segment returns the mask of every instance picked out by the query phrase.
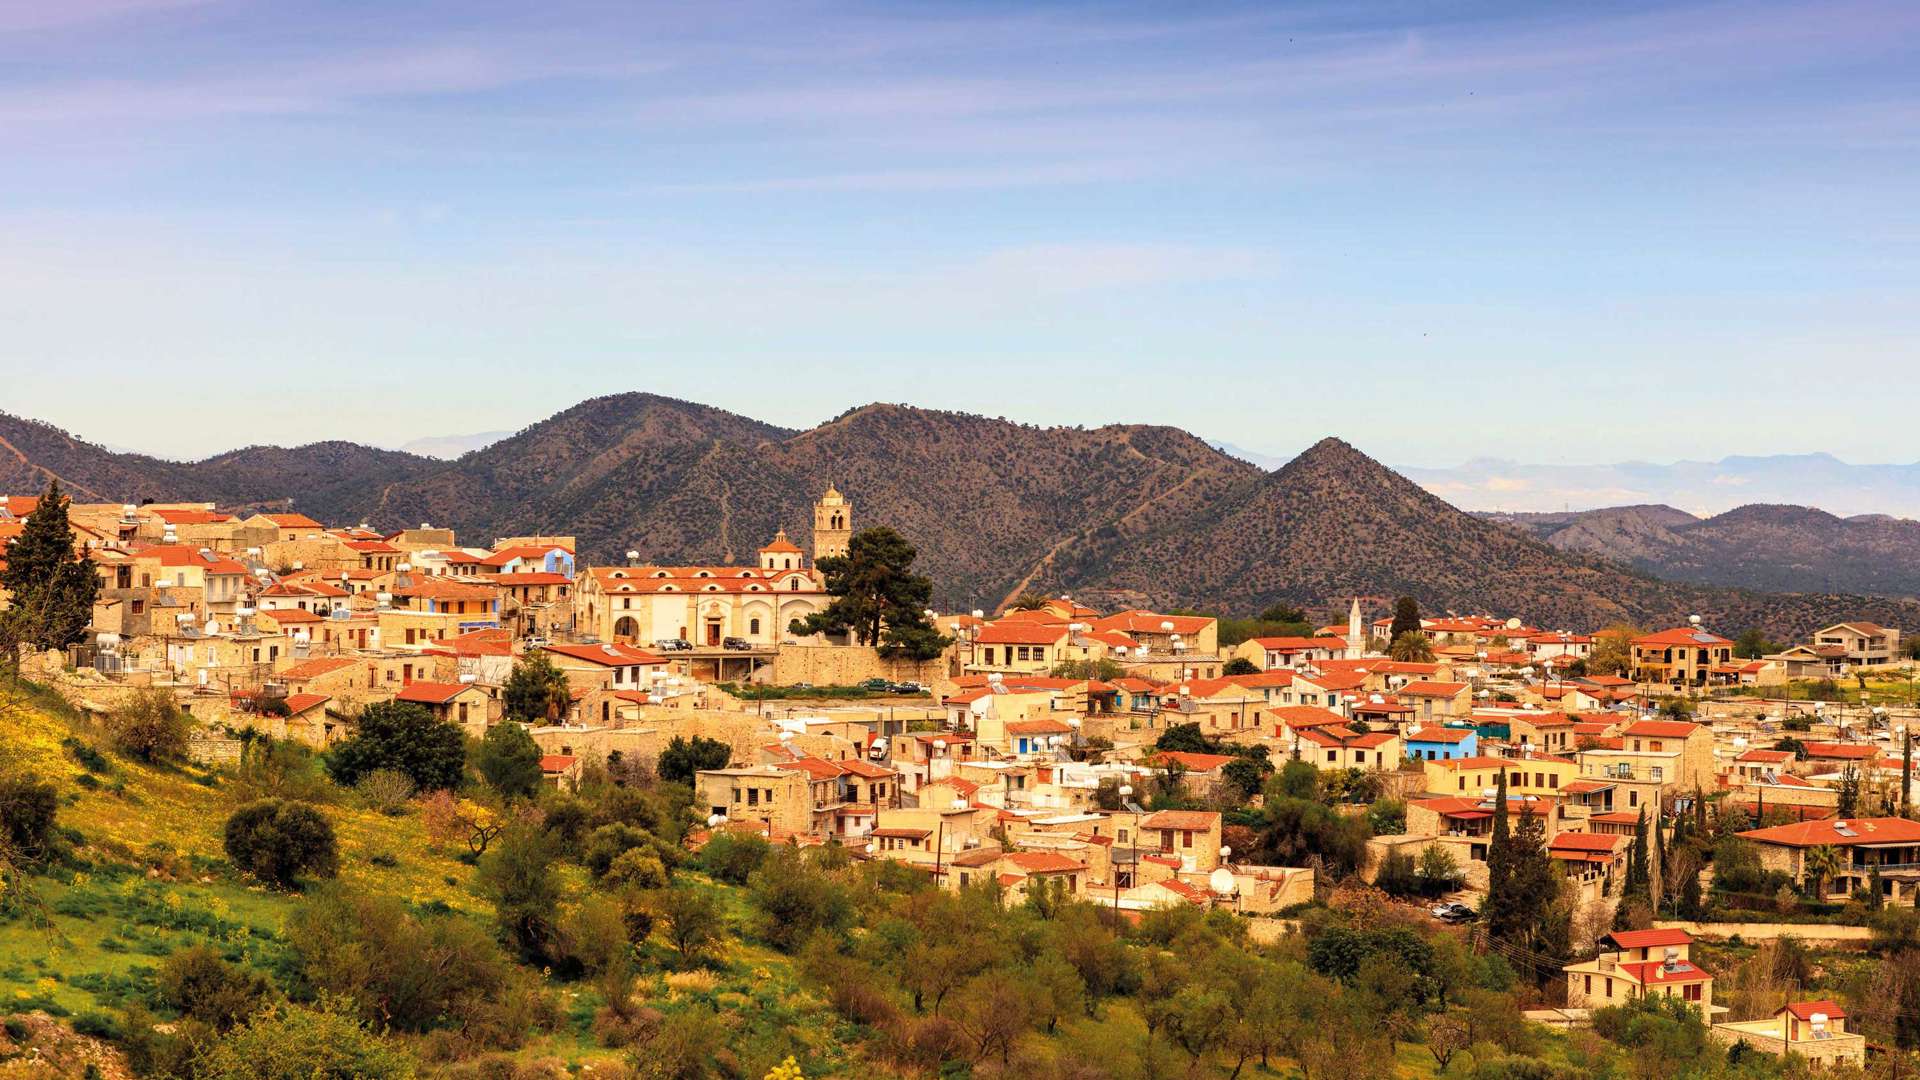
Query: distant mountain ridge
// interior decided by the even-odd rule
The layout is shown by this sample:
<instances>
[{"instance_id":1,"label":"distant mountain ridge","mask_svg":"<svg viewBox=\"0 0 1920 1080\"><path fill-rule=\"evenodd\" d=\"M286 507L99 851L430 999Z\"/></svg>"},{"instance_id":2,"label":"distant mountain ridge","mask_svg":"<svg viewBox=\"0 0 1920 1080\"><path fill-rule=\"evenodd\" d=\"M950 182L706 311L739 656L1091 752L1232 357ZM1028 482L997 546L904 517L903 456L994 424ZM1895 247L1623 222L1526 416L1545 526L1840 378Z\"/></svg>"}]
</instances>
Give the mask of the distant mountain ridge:
<instances>
[{"instance_id":1,"label":"distant mountain ridge","mask_svg":"<svg viewBox=\"0 0 1920 1080\"><path fill-rule=\"evenodd\" d=\"M1631 506L1561 514L1482 515L1523 528L1561 550L1605 558L1667 579L1795 592L1839 591L1888 596L1920 596L1920 522L1883 515L1858 515L1846 518L1805 506L1754 504L1703 519L1668 506Z\"/></svg>"},{"instance_id":2,"label":"distant mountain ridge","mask_svg":"<svg viewBox=\"0 0 1920 1080\"><path fill-rule=\"evenodd\" d=\"M1469 510L1514 513L1551 513L1660 503L1706 517L1749 504L1816 505L1843 517L1868 513L1920 518L1920 464L1852 464L1826 453L1763 455L1732 455L1716 461L1681 461L1668 464L1634 462L1594 465L1540 465L1495 458L1478 458L1450 468L1403 467L1402 473L1456 505Z\"/></svg>"},{"instance_id":3,"label":"distant mountain ridge","mask_svg":"<svg viewBox=\"0 0 1920 1080\"><path fill-rule=\"evenodd\" d=\"M856 525L889 523L915 543L944 608L992 607L1022 590L1068 591L1096 606L1200 607L1246 613L1278 600L1343 608L1347 596L1413 594L1430 611L1495 611L1553 627L1590 628L1621 620L1664 626L1696 613L1725 631L1757 626L1784 637L1845 616L1920 627L1920 602L1847 596L1772 594L1665 581L1580 550L1557 548L1522 528L1467 515L1336 438L1322 441L1274 472L1240 460L1177 428L1151 425L1047 428L901 405L869 404L800 432L706 406L641 392L591 399L450 462L338 442L294 448L250 447L189 464L108 452L40 423L0 415L0 492L34 492L55 474L83 500L196 499L232 506L288 505L327 521L394 528L426 522L454 527L473 544L534 530L576 534L588 559L612 562L628 549L660 561L746 560L781 527L805 544L812 500L831 481L854 501ZM1670 511L1650 516L1648 529L1677 524Z\"/></svg>"}]
</instances>

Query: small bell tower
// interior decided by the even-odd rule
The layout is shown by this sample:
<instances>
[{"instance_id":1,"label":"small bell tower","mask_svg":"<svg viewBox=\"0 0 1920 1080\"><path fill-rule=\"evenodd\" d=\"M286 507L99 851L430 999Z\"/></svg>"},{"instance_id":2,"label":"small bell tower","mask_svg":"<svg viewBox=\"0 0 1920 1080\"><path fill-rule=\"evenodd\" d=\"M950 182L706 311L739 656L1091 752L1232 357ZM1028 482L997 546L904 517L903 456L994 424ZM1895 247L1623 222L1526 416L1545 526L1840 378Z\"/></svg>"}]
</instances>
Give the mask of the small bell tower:
<instances>
[{"instance_id":1,"label":"small bell tower","mask_svg":"<svg viewBox=\"0 0 1920 1080\"><path fill-rule=\"evenodd\" d=\"M848 552L852 529L852 504L830 484L827 490L814 506L813 541L813 558L816 564L821 558L845 556Z\"/></svg>"}]
</instances>

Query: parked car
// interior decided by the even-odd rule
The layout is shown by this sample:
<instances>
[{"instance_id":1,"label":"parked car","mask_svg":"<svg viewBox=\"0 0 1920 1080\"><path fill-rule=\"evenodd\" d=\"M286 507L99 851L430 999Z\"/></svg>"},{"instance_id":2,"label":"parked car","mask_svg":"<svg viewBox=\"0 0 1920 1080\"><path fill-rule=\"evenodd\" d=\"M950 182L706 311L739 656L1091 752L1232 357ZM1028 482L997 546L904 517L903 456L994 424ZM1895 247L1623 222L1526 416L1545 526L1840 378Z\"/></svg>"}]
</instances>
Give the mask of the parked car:
<instances>
[{"instance_id":1,"label":"parked car","mask_svg":"<svg viewBox=\"0 0 1920 1080\"><path fill-rule=\"evenodd\" d=\"M1452 902L1436 905L1430 909L1430 913L1436 918L1449 923L1461 923L1473 921L1477 917L1477 913L1471 908L1463 904Z\"/></svg>"},{"instance_id":2,"label":"parked car","mask_svg":"<svg viewBox=\"0 0 1920 1080\"><path fill-rule=\"evenodd\" d=\"M872 678L864 681L859 685L866 690L879 693L888 693L893 691L893 685L891 681L883 678Z\"/></svg>"},{"instance_id":3,"label":"parked car","mask_svg":"<svg viewBox=\"0 0 1920 1080\"><path fill-rule=\"evenodd\" d=\"M657 651L667 652L682 651L691 651L693 645L688 640L677 639L658 639L654 642L654 646Z\"/></svg>"},{"instance_id":4,"label":"parked car","mask_svg":"<svg viewBox=\"0 0 1920 1080\"><path fill-rule=\"evenodd\" d=\"M895 692L903 694L926 694L931 692L929 687L916 682L902 682L895 685Z\"/></svg>"},{"instance_id":5,"label":"parked car","mask_svg":"<svg viewBox=\"0 0 1920 1080\"><path fill-rule=\"evenodd\" d=\"M723 648L728 650L743 651L751 650L754 646L746 639L737 637L725 637L722 642Z\"/></svg>"}]
</instances>

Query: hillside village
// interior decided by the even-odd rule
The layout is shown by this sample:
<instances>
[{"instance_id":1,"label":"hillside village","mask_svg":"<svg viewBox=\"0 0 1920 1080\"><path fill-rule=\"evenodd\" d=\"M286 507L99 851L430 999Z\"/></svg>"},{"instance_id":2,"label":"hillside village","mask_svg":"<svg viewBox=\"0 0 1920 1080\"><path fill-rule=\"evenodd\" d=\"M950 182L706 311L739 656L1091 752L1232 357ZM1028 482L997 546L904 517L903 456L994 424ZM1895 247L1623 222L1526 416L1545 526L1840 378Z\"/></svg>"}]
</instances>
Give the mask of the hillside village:
<instances>
[{"instance_id":1,"label":"hillside village","mask_svg":"<svg viewBox=\"0 0 1920 1080\"><path fill-rule=\"evenodd\" d=\"M158 692L192 720L187 756L207 767L240 760L263 738L327 754L356 739L364 713L401 707L457 728L472 746L515 724L537 745L540 784L559 797L623 764L652 768L695 747L686 850L743 837L901 870L936 891L990 890L1003 907L1082 903L1134 924L1174 911L1234 919L1255 942L1299 934L1302 915L1356 889L1379 894L1429 926L1460 925L1475 952L1500 956L1534 982L1526 1018L1555 1032L1592 1027L1600 1011L1658 997L1687 1003L1716 1044L1842 1068L1867 1064L1868 1043L1836 995L1727 1004L1695 936L1711 923L1920 905L1920 825L1911 818L1912 660L1898 628L1843 621L1788 645L1735 640L1742 627L1536 626L1526 612L1420 613L1416 598L1356 597L1317 621L1291 610L1245 619L1182 611L1098 610L1067 596L1024 594L1000 610L918 611L927 632L913 647L827 625L866 535L854 499L832 488L740 565L589 564L567 534L472 538L430 524L389 532L292 513L228 513L209 503L68 504L75 551L98 579L88 624L58 649L23 648L19 671L84 715L104 716ZM1544 929L1545 907L1501 914L1520 842L1553 874L1547 894L1561 929ZM1330 813L1323 833L1283 843L1273 815L1299 795ZM531 716L508 688L533 663L556 670L565 688ZM24 535L41 498L0 499L0 542ZM1742 851L1752 866L1710 865L1707 852Z\"/></svg>"}]
</instances>

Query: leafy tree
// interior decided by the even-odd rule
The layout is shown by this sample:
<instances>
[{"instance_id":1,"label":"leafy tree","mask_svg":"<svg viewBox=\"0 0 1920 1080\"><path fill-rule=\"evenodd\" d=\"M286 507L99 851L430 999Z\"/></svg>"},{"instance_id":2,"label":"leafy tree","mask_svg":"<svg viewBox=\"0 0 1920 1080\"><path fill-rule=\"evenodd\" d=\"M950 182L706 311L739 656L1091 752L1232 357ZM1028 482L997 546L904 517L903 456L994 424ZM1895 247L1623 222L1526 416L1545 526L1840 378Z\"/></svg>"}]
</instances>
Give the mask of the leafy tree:
<instances>
[{"instance_id":1,"label":"leafy tree","mask_svg":"<svg viewBox=\"0 0 1920 1080\"><path fill-rule=\"evenodd\" d=\"M161 1000L181 1014L206 1024L217 1032L229 1031L255 1013L263 1003L272 997L272 985L261 975L228 962L210 945L202 943L173 953L161 961L154 976Z\"/></svg>"},{"instance_id":2,"label":"leafy tree","mask_svg":"<svg viewBox=\"0 0 1920 1080\"><path fill-rule=\"evenodd\" d=\"M214 1045L192 1073L200 1080L412 1080L417 1071L413 1060L403 1051L368 1030L352 1014L352 1010L336 999L323 998L313 1007L288 1004L256 1014L245 1025Z\"/></svg>"},{"instance_id":3,"label":"leafy tree","mask_svg":"<svg viewBox=\"0 0 1920 1080\"><path fill-rule=\"evenodd\" d=\"M508 797L530 797L538 791L543 779L540 748L521 724L509 719L491 727L482 740L475 757L475 764L484 780L497 791Z\"/></svg>"},{"instance_id":4,"label":"leafy tree","mask_svg":"<svg viewBox=\"0 0 1920 1080\"><path fill-rule=\"evenodd\" d=\"M534 649L516 662L501 689L505 717L529 724L549 723L565 715L571 704L571 686L564 672L554 664L546 650Z\"/></svg>"},{"instance_id":5,"label":"leafy tree","mask_svg":"<svg viewBox=\"0 0 1920 1080\"><path fill-rule=\"evenodd\" d=\"M422 792L458 788L465 768L465 734L457 724L437 719L429 710L415 703L391 701L368 705L359 716L355 735L335 746L326 757L327 770L337 784L352 786L377 769L392 769L406 774Z\"/></svg>"},{"instance_id":6,"label":"leafy tree","mask_svg":"<svg viewBox=\"0 0 1920 1080\"><path fill-rule=\"evenodd\" d=\"M275 887L292 888L304 876L331 878L338 872L338 853L333 828L324 815L312 805L295 801L270 799L253 802L234 812L224 826L223 843L225 852L236 867Z\"/></svg>"},{"instance_id":7,"label":"leafy tree","mask_svg":"<svg viewBox=\"0 0 1920 1080\"><path fill-rule=\"evenodd\" d=\"M531 963L546 965L570 959L561 944L554 920L564 894L553 867L558 857L558 840L550 833L520 825L503 833L480 860L477 881L480 891L494 903L497 926L523 959Z\"/></svg>"},{"instance_id":8,"label":"leafy tree","mask_svg":"<svg viewBox=\"0 0 1920 1080\"><path fill-rule=\"evenodd\" d=\"M1203 734L1198 723L1190 722L1170 725L1156 739L1155 748L1160 750L1190 753L1217 753L1217 745Z\"/></svg>"},{"instance_id":9,"label":"leafy tree","mask_svg":"<svg viewBox=\"0 0 1920 1080\"><path fill-rule=\"evenodd\" d=\"M108 713L104 719L108 739L118 752L145 762L176 758L186 753L191 727L191 721L178 707L170 691L155 688L137 691Z\"/></svg>"},{"instance_id":10,"label":"leafy tree","mask_svg":"<svg viewBox=\"0 0 1920 1080\"><path fill-rule=\"evenodd\" d=\"M100 582L92 565L78 549L68 517L68 499L61 493L58 482L53 480L6 550L5 566L0 569L0 589L10 593L9 606L0 618L6 625L4 639L28 644L40 649L63 648L81 640L91 622Z\"/></svg>"},{"instance_id":11,"label":"leafy tree","mask_svg":"<svg viewBox=\"0 0 1920 1080\"><path fill-rule=\"evenodd\" d=\"M1222 669L1223 675L1228 676L1255 675L1260 673L1260 668L1247 658L1237 656L1229 659Z\"/></svg>"},{"instance_id":12,"label":"leafy tree","mask_svg":"<svg viewBox=\"0 0 1920 1080\"><path fill-rule=\"evenodd\" d=\"M793 952L816 932L839 933L852 923L855 913L852 896L844 886L805 857L797 848L784 847L774 849L748 880L749 897L760 915L755 927L759 936L783 951Z\"/></svg>"},{"instance_id":13,"label":"leafy tree","mask_svg":"<svg viewBox=\"0 0 1920 1080\"><path fill-rule=\"evenodd\" d=\"M1398 641L1403 635L1420 633L1422 629L1420 611L1417 603L1412 596L1403 596L1396 599L1388 635L1389 641Z\"/></svg>"},{"instance_id":14,"label":"leafy tree","mask_svg":"<svg viewBox=\"0 0 1920 1080\"><path fill-rule=\"evenodd\" d=\"M1391 658L1397 661L1419 663L1431 663L1435 655L1431 640L1424 632L1413 631L1393 638L1389 651Z\"/></svg>"},{"instance_id":15,"label":"leafy tree","mask_svg":"<svg viewBox=\"0 0 1920 1080\"><path fill-rule=\"evenodd\" d=\"M1746 659L1759 659L1769 654L1779 652L1781 647L1776 643L1771 641L1757 628L1750 628L1739 635L1734 645L1734 656Z\"/></svg>"},{"instance_id":16,"label":"leafy tree","mask_svg":"<svg viewBox=\"0 0 1920 1080\"><path fill-rule=\"evenodd\" d=\"M52 784L23 777L0 777L0 849L11 850L22 863L40 863L55 853L59 842L56 821L59 804L58 790Z\"/></svg>"},{"instance_id":17,"label":"leafy tree","mask_svg":"<svg viewBox=\"0 0 1920 1080\"><path fill-rule=\"evenodd\" d=\"M925 615L932 593L931 579L910 572L917 553L911 544L891 528L881 526L853 534L847 554L819 559L817 567L825 579L826 591L835 598L824 610L791 622L791 632L805 636L823 633L850 634L858 644L877 646L883 656L927 660L939 656L952 641L939 633Z\"/></svg>"},{"instance_id":18,"label":"leafy tree","mask_svg":"<svg viewBox=\"0 0 1920 1080\"><path fill-rule=\"evenodd\" d=\"M1837 816L1843 819L1854 817L1858 812L1861 790L1861 782L1858 770L1849 765L1842 773L1838 789Z\"/></svg>"},{"instance_id":19,"label":"leafy tree","mask_svg":"<svg viewBox=\"0 0 1920 1080\"><path fill-rule=\"evenodd\" d=\"M1276 602L1262 611L1259 616L1261 621L1271 623L1304 624L1308 621L1306 613L1303 609L1281 602Z\"/></svg>"},{"instance_id":20,"label":"leafy tree","mask_svg":"<svg viewBox=\"0 0 1920 1080\"><path fill-rule=\"evenodd\" d=\"M684 964L691 966L715 949L725 938L727 924L723 909L714 894L702 889L684 886L662 890L659 896L657 912L669 940L680 954Z\"/></svg>"},{"instance_id":21,"label":"leafy tree","mask_svg":"<svg viewBox=\"0 0 1920 1080\"><path fill-rule=\"evenodd\" d=\"M1595 634L1592 652L1585 661L1588 674L1622 676L1629 674L1632 667L1631 641L1645 634L1643 630L1627 624L1617 624L1608 627Z\"/></svg>"},{"instance_id":22,"label":"leafy tree","mask_svg":"<svg viewBox=\"0 0 1920 1080\"><path fill-rule=\"evenodd\" d=\"M1244 801L1261 792L1268 776L1273 773L1273 766L1263 759L1241 755L1222 767L1222 775L1232 792L1240 801Z\"/></svg>"},{"instance_id":23,"label":"leafy tree","mask_svg":"<svg viewBox=\"0 0 1920 1080\"><path fill-rule=\"evenodd\" d=\"M1081 680L1111 681L1125 676L1125 670L1118 662L1110 658L1103 657L1095 660L1068 660L1057 663L1050 673L1051 677Z\"/></svg>"},{"instance_id":24,"label":"leafy tree","mask_svg":"<svg viewBox=\"0 0 1920 1080\"><path fill-rule=\"evenodd\" d=\"M713 836L701 850L699 858L699 867L716 879L734 885L744 885L767 857L772 846L760 836L722 831Z\"/></svg>"},{"instance_id":25,"label":"leafy tree","mask_svg":"<svg viewBox=\"0 0 1920 1080\"><path fill-rule=\"evenodd\" d=\"M486 1003L499 998L516 974L500 948L483 926L464 915L414 910L400 897L352 889L338 883L315 892L287 923L286 939L298 961L300 977L311 987L355 1004L359 1017L384 1029L417 1032L461 1024L483 1011Z\"/></svg>"},{"instance_id":26,"label":"leafy tree","mask_svg":"<svg viewBox=\"0 0 1920 1080\"><path fill-rule=\"evenodd\" d=\"M725 742L696 735L690 740L676 734L660 752L656 768L660 779L667 782L691 785L699 771L725 768L731 760L732 748Z\"/></svg>"},{"instance_id":27,"label":"leafy tree","mask_svg":"<svg viewBox=\"0 0 1920 1080\"><path fill-rule=\"evenodd\" d=\"M1464 875L1452 853L1438 844L1429 844L1423 851L1418 864L1418 873L1424 894L1436 896L1459 887L1464 879Z\"/></svg>"}]
</instances>

